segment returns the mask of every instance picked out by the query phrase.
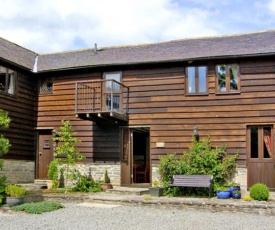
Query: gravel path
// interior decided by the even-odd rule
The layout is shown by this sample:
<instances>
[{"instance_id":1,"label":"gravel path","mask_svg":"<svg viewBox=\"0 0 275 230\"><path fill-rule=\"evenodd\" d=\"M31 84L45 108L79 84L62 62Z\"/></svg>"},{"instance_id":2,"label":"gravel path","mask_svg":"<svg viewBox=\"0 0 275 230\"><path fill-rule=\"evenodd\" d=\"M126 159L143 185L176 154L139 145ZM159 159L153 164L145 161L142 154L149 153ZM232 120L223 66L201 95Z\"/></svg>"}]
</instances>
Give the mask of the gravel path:
<instances>
[{"instance_id":1,"label":"gravel path","mask_svg":"<svg viewBox=\"0 0 275 230\"><path fill-rule=\"evenodd\" d=\"M142 206L92 203L83 203L79 204L65 203L65 208L60 210L39 215L20 213L0 213L0 230L35 230L39 229L48 230L73 230L109 229L116 230L124 229L128 230L167 229L212 229L247 229L251 230L256 229L275 229L275 217L241 213L215 212L189 209L181 210L171 207Z\"/></svg>"}]
</instances>

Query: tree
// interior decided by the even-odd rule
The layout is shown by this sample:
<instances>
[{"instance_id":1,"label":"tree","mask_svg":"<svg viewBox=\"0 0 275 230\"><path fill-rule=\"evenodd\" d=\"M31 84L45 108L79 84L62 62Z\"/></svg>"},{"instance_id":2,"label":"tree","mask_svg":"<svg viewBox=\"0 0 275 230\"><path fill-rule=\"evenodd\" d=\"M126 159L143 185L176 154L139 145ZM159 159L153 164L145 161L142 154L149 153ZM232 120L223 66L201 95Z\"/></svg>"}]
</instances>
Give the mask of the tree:
<instances>
[{"instance_id":1,"label":"tree","mask_svg":"<svg viewBox=\"0 0 275 230\"><path fill-rule=\"evenodd\" d=\"M56 148L54 155L59 162L60 163L64 165L65 172L66 176L66 181L72 177L73 173L71 169L72 166L75 166L76 162L85 159L85 156L80 153L75 145L76 144L80 142L78 138L75 137L76 133L73 129L70 123L70 121L66 120L68 121L62 121L62 125L60 128L60 130L56 131L57 136L52 139L56 142L58 142L58 146Z\"/></svg>"}]
</instances>

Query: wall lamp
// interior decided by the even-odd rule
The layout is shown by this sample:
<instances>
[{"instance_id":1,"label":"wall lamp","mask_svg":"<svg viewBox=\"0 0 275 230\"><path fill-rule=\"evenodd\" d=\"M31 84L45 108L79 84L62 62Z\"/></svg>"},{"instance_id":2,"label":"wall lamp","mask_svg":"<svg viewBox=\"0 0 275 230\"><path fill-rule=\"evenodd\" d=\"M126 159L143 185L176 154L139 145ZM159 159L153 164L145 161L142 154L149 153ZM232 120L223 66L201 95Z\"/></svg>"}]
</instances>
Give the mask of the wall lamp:
<instances>
[{"instance_id":1,"label":"wall lamp","mask_svg":"<svg viewBox=\"0 0 275 230\"><path fill-rule=\"evenodd\" d=\"M196 126L194 126L193 133L193 135L196 141L198 142L199 140L199 135L198 130Z\"/></svg>"},{"instance_id":2,"label":"wall lamp","mask_svg":"<svg viewBox=\"0 0 275 230\"><path fill-rule=\"evenodd\" d=\"M56 137L59 137L59 135L57 134L55 129L54 128L51 132L54 140ZM54 141L57 145L58 141L58 140L55 140Z\"/></svg>"}]
</instances>

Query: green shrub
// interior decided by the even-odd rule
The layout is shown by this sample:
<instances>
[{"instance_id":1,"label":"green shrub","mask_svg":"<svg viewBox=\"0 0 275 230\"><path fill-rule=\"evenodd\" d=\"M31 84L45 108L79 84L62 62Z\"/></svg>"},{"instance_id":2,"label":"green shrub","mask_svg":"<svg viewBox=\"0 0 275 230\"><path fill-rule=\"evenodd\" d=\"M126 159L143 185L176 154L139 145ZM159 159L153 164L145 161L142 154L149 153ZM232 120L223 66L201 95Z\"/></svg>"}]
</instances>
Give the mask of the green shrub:
<instances>
[{"instance_id":1,"label":"green shrub","mask_svg":"<svg viewBox=\"0 0 275 230\"><path fill-rule=\"evenodd\" d=\"M58 187L58 173L59 175L58 167L59 163L57 159L52 161L51 161L49 165L47 175L48 179L53 181L53 183L52 188L54 189Z\"/></svg>"},{"instance_id":2,"label":"green shrub","mask_svg":"<svg viewBox=\"0 0 275 230\"><path fill-rule=\"evenodd\" d=\"M91 176L82 175L79 171L76 171L74 175L74 178L76 182L75 185L72 189L73 192L98 192L102 191L101 188L100 184L99 182L95 182Z\"/></svg>"},{"instance_id":3,"label":"green shrub","mask_svg":"<svg viewBox=\"0 0 275 230\"><path fill-rule=\"evenodd\" d=\"M44 202L31 203L27 203L15 206L11 208L12 210L17 211L25 211L26 213L33 214L40 214L46 212L48 212L60 209L60 208L64 208L64 206L58 202L46 201L42 201Z\"/></svg>"},{"instance_id":4,"label":"green shrub","mask_svg":"<svg viewBox=\"0 0 275 230\"><path fill-rule=\"evenodd\" d=\"M269 188L264 184L259 183L252 185L249 191L250 193L250 197L254 199L255 200L264 201L268 200L269 196Z\"/></svg>"},{"instance_id":5,"label":"green shrub","mask_svg":"<svg viewBox=\"0 0 275 230\"><path fill-rule=\"evenodd\" d=\"M110 176L109 178L107 170L105 170L104 179L104 183L110 183Z\"/></svg>"},{"instance_id":6,"label":"green shrub","mask_svg":"<svg viewBox=\"0 0 275 230\"><path fill-rule=\"evenodd\" d=\"M203 188L186 188L183 190L177 187L173 188L169 188L169 183L172 181L173 175L185 174L188 175L213 175L213 179L212 181L214 188L218 186L223 185L233 177L236 172L236 160L238 156L238 153L234 155L227 155L225 147L211 147L210 137L200 142L196 141L194 137L192 143L192 144L188 151L183 153L183 155L178 157L174 154L170 153L165 156L160 156L159 172L165 188L165 194L173 196L175 195L192 194L200 195L208 193L208 190Z\"/></svg>"},{"instance_id":7,"label":"green shrub","mask_svg":"<svg viewBox=\"0 0 275 230\"><path fill-rule=\"evenodd\" d=\"M9 184L11 185L7 185L5 189L5 192L7 196L14 197L21 197L25 195L26 193L25 187L24 189L22 186L18 185Z\"/></svg>"},{"instance_id":8,"label":"green shrub","mask_svg":"<svg viewBox=\"0 0 275 230\"><path fill-rule=\"evenodd\" d=\"M0 179L0 205L2 204L3 200L3 199L5 196L6 179L6 176L1 176Z\"/></svg>"}]
</instances>

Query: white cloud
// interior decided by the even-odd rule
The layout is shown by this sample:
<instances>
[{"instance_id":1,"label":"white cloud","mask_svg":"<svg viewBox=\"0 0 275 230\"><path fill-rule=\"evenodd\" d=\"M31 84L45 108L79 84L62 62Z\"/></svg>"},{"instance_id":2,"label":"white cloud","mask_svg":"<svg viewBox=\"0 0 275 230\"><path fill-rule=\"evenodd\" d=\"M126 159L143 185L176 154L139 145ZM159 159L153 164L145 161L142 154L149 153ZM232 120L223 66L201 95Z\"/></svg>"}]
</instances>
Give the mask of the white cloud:
<instances>
[{"instance_id":1,"label":"white cloud","mask_svg":"<svg viewBox=\"0 0 275 230\"><path fill-rule=\"evenodd\" d=\"M154 42L179 38L215 34L218 32L206 25L207 12L201 10L180 8L176 2L171 0L98 0L94 1L84 0L73 0L69 1L65 0L30 0L26 1L22 0L1 0L1 8L5 10L5 14L0 14L0 36L33 50L39 52L53 52L78 48L79 46L86 47L91 47L95 42L102 46L123 45L150 42ZM78 44L80 40L82 44Z\"/></svg>"},{"instance_id":2,"label":"white cloud","mask_svg":"<svg viewBox=\"0 0 275 230\"><path fill-rule=\"evenodd\" d=\"M99 47L155 42L178 39L189 37L208 36L220 33L226 33L234 31L234 24L230 28L224 24L226 19L226 23L231 23L230 14L224 15L224 10L230 11L230 7L234 7L232 12L234 12L237 4L239 9L242 0L222 1L222 5L219 0L207 1L201 0L107 0L27 0L1 0L1 8L4 13L0 14L0 36L37 52L54 52L82 48L93 47L94 43L98 43ZM275 0L270 1L270 8L275 5ZM240 23L240 19L234 23ZM243 4L247 4L244 0ZM247 9L247 5L243 8Z\"/></svg>"},{"instance_id":3,"label":"white cloud","mask_svg":"<svg viewBox=\"0 0 275 230\"><path fill-rule=\"evenodd\" d=\"M270 11L274 13L275 13L275 0L269 0L269 1L267 5Z\"/></svg>"}]
</instances>

